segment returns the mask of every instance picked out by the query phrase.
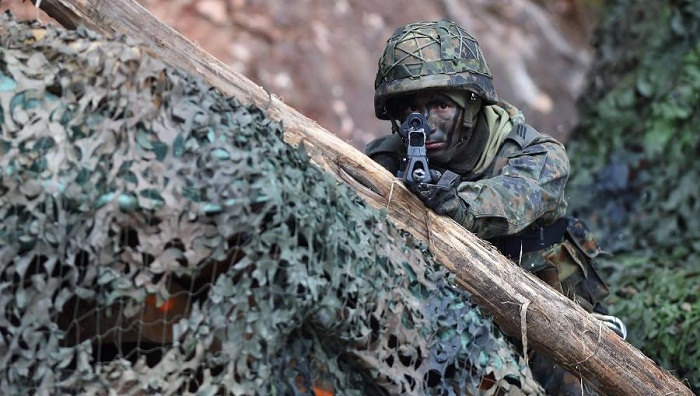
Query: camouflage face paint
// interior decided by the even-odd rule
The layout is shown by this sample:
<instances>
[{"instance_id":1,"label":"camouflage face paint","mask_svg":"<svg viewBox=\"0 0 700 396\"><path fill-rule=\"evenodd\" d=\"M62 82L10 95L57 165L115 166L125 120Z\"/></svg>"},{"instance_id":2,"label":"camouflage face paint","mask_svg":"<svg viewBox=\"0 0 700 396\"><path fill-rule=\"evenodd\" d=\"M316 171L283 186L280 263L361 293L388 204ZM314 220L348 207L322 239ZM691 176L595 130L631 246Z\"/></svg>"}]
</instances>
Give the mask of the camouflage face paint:
<instances>
[{"instance_id":1,"label":"camouflage face paint","mask_svg":"<svg viewBox=\"0 0 700 396\"><path fill-rule=\"evenodd\" d=\"M430 129L427 133L426 147L430 159L443 163L449 161L454 153L452 149L463 137L463 110L457 103L439 91L424 91L406 97L399 100L395 108L401 120L413 112L418 112L426 116Z\"/></svg>"}]
</instances>

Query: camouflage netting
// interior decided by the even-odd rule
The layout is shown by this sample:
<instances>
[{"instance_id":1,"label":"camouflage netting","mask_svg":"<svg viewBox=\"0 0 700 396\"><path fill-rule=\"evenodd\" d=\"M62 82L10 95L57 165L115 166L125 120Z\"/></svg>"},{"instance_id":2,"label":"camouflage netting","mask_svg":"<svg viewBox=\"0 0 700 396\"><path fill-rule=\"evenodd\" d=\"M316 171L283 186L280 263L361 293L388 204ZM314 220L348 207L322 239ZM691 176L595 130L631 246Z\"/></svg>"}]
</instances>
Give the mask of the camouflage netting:
<instances>
[{"instance_id":1,"label":"camouflage netting","mask_svg":"<svg viewBox=\"0 0 700 396\"><path fill-rule=\"evenodd\" d=\"M411 238L397 231L384 216L366 205L354 193L311 164L302 152L283 143L281 126L265 117L261 110L240 105L192 77L171 69L125 38L107 40L86 30L71 31L18 22L5 15L0 22L0 128L0 388L6 394L327 394L397 394L542 393L521 357L445 271Z\"/></svg>"},{"instance_id":2,"label":"camouflage netting","mask_svg":"<svg viewBox=\"0 0 700 396\"><path fill-rule=\"evenodd\" d=\"M572 177L569 184L572 212L584 218L594 228L603 247L616 255L612 260L600 259L599 264L613 293L606 301L612 313L622 317L629 329L628 340L648 356L688 384L694 392L700 393L700 218L700 162L697 157L700 152L700 21L700 0L685 0L652 2L643 0L615 0L606 2L595 37L596 55L580 105L581 122L568 146L572 160Z\"/></svg>"}]
</instances>

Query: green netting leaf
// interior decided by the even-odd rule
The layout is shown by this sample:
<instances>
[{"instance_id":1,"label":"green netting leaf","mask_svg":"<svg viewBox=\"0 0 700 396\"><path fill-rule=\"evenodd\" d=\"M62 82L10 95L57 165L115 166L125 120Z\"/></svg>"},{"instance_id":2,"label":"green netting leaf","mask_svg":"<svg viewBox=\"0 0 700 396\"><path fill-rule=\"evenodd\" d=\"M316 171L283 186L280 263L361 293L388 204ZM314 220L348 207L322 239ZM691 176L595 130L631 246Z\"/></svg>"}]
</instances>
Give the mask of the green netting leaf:
<instances>
[{"instance_id":1,"label":"green netting leaf","mask_svg":"<svg viewBox=\"0 0 700 396\"><path fill-rule=\"evenodd\" d=\"M259 109L222 95L199 79L171 69L123 36L107 40L82 27L75 31L18 22L5 15L0 60L1 147L0 217L0 329L6 341L0 344L0 388L9 393L70 394L311 394L318 381L336 394L360 395L380 392L428 394L475 393L486 376L499 382L492 391L514 394L543 394L518 352L420 244L394 227L385 216L365 204L356 194L313 165L304 150L292 148L282 140L283 128Z\"/></svg>"}]
</instances>

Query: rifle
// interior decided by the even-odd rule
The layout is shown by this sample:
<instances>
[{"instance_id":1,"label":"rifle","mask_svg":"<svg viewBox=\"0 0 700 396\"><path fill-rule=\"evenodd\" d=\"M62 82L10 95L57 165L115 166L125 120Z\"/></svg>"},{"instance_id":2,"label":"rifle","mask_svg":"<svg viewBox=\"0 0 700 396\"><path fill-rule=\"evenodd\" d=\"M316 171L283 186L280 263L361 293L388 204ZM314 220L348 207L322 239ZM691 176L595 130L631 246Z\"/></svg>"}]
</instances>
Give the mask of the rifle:
<instances>
[{"instance_id":1,"label":"rifle","mask_svg":"<svg viewBox=\"0 0 700 396\"><path fill-rule=\"evenodd\" d=\"M432 182L435 175L436 174L429 169L426 145L426 132L429 128L426 117L419 113L415 112L409 114L401 125L398 133L403 137L407 144L407 151L406 156L402 161L399 171L396 175L409 185L415 185Z\"/></svg>"}]
</instances>

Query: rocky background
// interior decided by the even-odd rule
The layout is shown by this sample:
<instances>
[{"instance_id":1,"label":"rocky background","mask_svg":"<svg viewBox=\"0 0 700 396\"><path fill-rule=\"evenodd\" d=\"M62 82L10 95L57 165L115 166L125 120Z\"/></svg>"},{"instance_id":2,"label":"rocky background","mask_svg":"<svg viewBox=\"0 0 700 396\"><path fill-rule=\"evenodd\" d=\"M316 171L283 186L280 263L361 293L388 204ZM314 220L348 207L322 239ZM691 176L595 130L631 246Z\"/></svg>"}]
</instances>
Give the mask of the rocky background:
<instances>
[{"instance_id":1,"label":"rocky background","mask_svg":"<svg viewBox=\"0 0 700 396\"><path fill-rule=\"evenodd\" d=\"M378 59L386 41L396 27L415 21L448 18L457 21L475 36L482 46L494 75L496 89L500 96L523 110L530 124L565 141L576 121L575 103L592 56L589 39L601 0L445 0L430 2L415 0L341 0L337 1L305 0L290 2L255 0L141 0L142 4L159 18L233 68L280 97L293 107L333 133L361 148L374 137L387 132L389 127L375 118L373 112L373 85ZM22 18L49 18L36 11L29 0L0 0L0 12L9 9Z\"/></svg>"}]
</instances>

